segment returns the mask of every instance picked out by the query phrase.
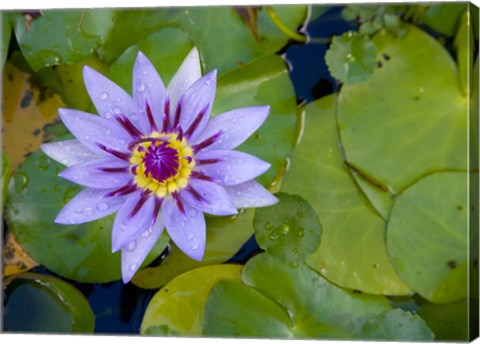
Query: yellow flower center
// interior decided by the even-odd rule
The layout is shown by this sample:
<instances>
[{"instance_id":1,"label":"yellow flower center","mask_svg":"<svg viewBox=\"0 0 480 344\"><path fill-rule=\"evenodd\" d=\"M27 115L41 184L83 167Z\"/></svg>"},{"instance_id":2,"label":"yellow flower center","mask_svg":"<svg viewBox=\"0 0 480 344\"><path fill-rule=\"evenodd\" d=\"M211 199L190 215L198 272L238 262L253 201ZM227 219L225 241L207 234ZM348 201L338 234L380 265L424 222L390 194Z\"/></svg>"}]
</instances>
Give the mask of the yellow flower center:
<instances>
[{"instance_id":1,"label":"yellow flower center","mask_svg":"<svg viewBox=\"0 0 480 344\"><path fill-rule=\"evenodd\" d=\"M175 133L168 134L155 132L148 137L144 137L137 142L134 148L130 159L131 167L131 171L134 175L134 182L140 188L151 191L159 197L163 198L169 194L187 186L192 169L195 165L192 148L188 145L185 138L181 138Z\"/></svg>"}]
</instances>

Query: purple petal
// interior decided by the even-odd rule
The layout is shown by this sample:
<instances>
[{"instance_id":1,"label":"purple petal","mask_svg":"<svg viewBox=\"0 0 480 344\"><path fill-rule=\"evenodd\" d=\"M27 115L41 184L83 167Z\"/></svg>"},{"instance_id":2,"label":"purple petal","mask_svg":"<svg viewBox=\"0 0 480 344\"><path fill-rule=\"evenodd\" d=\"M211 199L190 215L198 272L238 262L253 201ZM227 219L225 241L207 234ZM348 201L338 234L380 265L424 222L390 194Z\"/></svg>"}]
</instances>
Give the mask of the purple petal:
<instances>
[{"instance_id":1,"label":"purple petal","mask_svg":"<svg viewBox=\"0 0 480 344\"><path fill-rule=\"evenodd\" d=\"M216 87L216 69L198 80L189 88L185 92L178 102L177 106L171 117L172 119L173 127L176 127L177 119L187 138L194 140L203 129L208 121L213 103Z\"/></svg>"},{"instance_id":2,"label":"purple petal","mask_svg":"<svg viewBox=\"0 0 480 344\"><path fill-rule=\"evenodd\" d=\"M53 159L67 166L72 166L81 163L89 161L100 158L100 156L90 150L83 145L79 140L74 139L72 140L61 141L42 144L40 147L44 153Z\"/></svg>"},{"instance_id":3,"label":"purple petal","mask_svg":"<svg viewBox=\"0 0 480 344\"><path fill-rule=\"evenodd\" d=\"M103 190L87 188L83 190L79 193L68 203L64 207L56 217L55 222L61 224L79 224L92 221L109 215L118 210L124 201L124 197L106 197L106 195L110 190Z\"/></svg>"},{"instance_id":4,"label":"purple petal","mask_svg":"<svg viewBox=\"0 0 480 344\"><path fill-rule=\"evenodd\" d=\"M122 278L124 283L128 283L134 275L158 240L164 228L162 217L159 215L151 232L148 231L138 237L123 248L121 256L122 270Z\"/></svg>"},{"instance_id":5,"label":"purple petal","mask_svg":"<svg viewBox=\"0 0 480 344\"><path fill-rule=\"evenodd\" d=\"M223 132L219 139L209 146L206 150L220 149L225 150L233 149L242 143L256 131L263 123L266 119L270 110L270 106L256 106L237 109L221 114L211 119L193 144L199 143L220 132Z\"/></svg>"},{"instance_id":6,"label":"purple petal","mask_svg":"<svg viewBox=\"0 0 480 344\"><path fill-rule=\"evenodd\" d=\"M180 250L193 259L200 261L203 257L205 249L206 239L206 226L204 216L202 212L195 209L186 203L182 204L186 213L182 213L179 209L174 199L170 197L165 200L162 209L163 217L168 234Z\"/></svg>"},{"instance_id":7,"label":"purple petal","mask_svg":"<svg viewBox=\"0 0 480 344\"><path fill-rule=\"evenodd\" d=\"M131 137L121 129L118 124L107 120L95 115L90 114L80 111L68 109L59 109L59 115L65 125L74 136L84 145L90 150L104 156L108 154L98 146L100 145L122 152L128 152L127 146Z\"/></svg>"},{"instance_id":8,"label":"purple petal","mask_svg":"<svg viewBox=\"0 0 480 344\"><path fill-rule=\"evenodd\" d=\"M262 186L255 181L248 181L248 182L233 186L225 187L225 189L228 194L237 208L246 208L263 207L273 205L277 203L278 199Z\"/></svg>"},{"instance_id":9,"label":"purple petal","mask_svg":"<svg viewBox=\"0 0 480 344\"><path fill-rule=\"evenodd\" d=\"M145 124L140 121L146 121L145 117L137 115L135 104L132 98L119 86L95 70L87 66L83 67L83 75L87 91L99 114L103 117L109 120L114 120L115 116L123 115L130 119L132 123L139 128L143 128Z\"/></svg>"},{"instance_id":10,"label":"purple petal","mask_svg":"<svg viewBox=\"0 0 480 344\"><path fill-rule=\"evenodd\" d=\"M194 169L212 178L219 183L227 186L240 184L253 179L267 171L271 165L249 154L237 151L219 150L213 150L196 154L195 159L198 166Z\"/></svg>"},{"instance_id":11,"label":"purple petal","mask_svg":"<svg viewBox=\"0 0 480 344\"><path fill-rule=\"evenodd\" d=\"M201 211L209 214L222 216L229 215L234 215L238 213L232 201L222 186L218 185L215 183L207 181L191 179L187 188L181 192L181 196L184 201L191 206Z\"/></svg>"},{"instance_id":12,"label":"purple petal","mask_svg":"<svg viewBox=\"0 0 480 344\"><path fill-rule=\"evenodd\" d=\"M196 81L201 78L201 69L199 55L198 51L195 46L189 53L180 66L176 73L173 77L168 86L168 92L170 100L171 111L169 112L174 113L175 107L177 103L180 98L191 85Z\"/></svg>"},{"instance_id":13,"label":"purple petal","mask_svg":"<svg viewBox=\"0 0 480 344\"><path fill-rule=\"evenodd\" d=\"M125 245L131 242L140 235L145 232L152 231L156 218L154 215L155 205L155 196L148 196L139 190L127 196L124 203L117 213L113 226L112 237L112 252L115 252L120 249L125 247Z\"/></svg>"},{"instance_id":14,"label":"purple petal","mask_svg":"<svg viewBox=\"0 0 480 344\"><path fill-rule=\"evenodd\" d=\"M78 164L70 167L59 173L59 176L78 184L89 187L101 189L105 189L118 188L128 183L132 180L132 177L128 170L129 163L113 157L106 157Z\"/></svg>"},{"instance_id":15,"label":"purple petal","mask_svg":"<svg viewBox=\"0 0 480 344\"><path fill-rule=\"evenodd\" d=\"M166 89L160 77L155 68L145 55L142 52L138 52L134 67L133 76L133 97L140 114L144 118L151 116L150 121L142 121L142 131L145 133L149 133L152 131L156 131L161 132L162 128L164 106L166 94ZM147 103L150 109L150 115L147 111Z\"/></svg>"}]
</instances>

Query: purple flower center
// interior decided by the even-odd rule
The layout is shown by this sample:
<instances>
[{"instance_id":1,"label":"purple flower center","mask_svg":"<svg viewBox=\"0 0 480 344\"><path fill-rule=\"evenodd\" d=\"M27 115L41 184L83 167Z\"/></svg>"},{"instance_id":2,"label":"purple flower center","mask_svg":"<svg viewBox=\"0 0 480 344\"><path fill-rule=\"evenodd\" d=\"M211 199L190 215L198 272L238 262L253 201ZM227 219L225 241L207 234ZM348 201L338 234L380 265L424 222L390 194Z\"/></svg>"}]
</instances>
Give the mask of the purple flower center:
<instances>
[{"instance_id":1,"label":"purple flower center","mask_svg":"<svg viewBox=\"0 0 480 344\"><path fill-rule=\"evenodd\" d=\"M155 180L161 183L177 174L180 166L178 151L170 146L168 141L158 141L146 148L140 146L138 150L144 151L145 154L142 160L145 167L145 175L150 175Z\"/></svg>"}]
</instances>

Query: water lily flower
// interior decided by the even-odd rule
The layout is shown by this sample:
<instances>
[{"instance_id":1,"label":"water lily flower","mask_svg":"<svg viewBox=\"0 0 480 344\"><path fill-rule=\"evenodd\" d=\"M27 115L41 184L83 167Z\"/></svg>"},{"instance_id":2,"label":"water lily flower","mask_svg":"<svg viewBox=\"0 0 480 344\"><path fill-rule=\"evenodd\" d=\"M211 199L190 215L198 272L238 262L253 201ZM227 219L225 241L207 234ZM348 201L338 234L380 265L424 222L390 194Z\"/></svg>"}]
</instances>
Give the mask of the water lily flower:
<instances>
[{"instance_id":1,"label":"water lily flower","mask_svg":"<svg viewBox=\"0 0 480 344\"><path fill-rule=\"evenodd\" d=\"M205 251L206 229L204 213L221 216L237 214L237 209L272 205L279 200L253 179L269 169L269 164L253 156L233 149L243 142L262 125L269 113L269 106L257 106L241 108L226 112L210 119L216 88L216 70L202 76L198 52L195 47L188 55L166 89L153 65L143 53L138 52L133 71L133 97L113 82L89 67L84 67L83 74L87 91L100 116L70 109L59 109L60 118L76 139L44 144L41 148L47 155L68 167L58 175L86 187L64 207L55 219L57 223L74 225L95 220L117 212L112 230L112 252L121 251L123 281L127 283L134 275L165 228L173 242L187 255L196 260L202 260Z\"/></svg>"}]
</instances>

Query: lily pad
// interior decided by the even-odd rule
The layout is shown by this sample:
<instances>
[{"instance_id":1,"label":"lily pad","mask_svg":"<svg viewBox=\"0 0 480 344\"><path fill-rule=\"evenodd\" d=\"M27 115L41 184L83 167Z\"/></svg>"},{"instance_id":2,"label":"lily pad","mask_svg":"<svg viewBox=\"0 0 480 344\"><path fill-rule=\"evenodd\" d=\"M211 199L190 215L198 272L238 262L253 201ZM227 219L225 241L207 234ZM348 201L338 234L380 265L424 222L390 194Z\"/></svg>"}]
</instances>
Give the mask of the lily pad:
<instances>
[{"instance_id":1,"label":"lily pad","mask_svg":"<svg viewBox=\"0 0 480 344\"><path fill-rule=\"evenodd\" d=\"M256 209L253 223L255 230L255 237L261 248L265 249L268 254L289 264L295 264L302 262L316 250L320 242L322 228L317 215L309 203L297 195L291 195L284 193L279 193L275 195L279 199L279 203L270 207Z\"/></svg>"},{"instance_id":2,"label":"lily pad","mask_svg":"<svg viewBox=\"0 0 480 344\"><path fill-rule=\"evenodd\" d=\"M332 76L344 83L350 84L362 82L369 78L375 67L376 50L375 46L367 35L361 34L355 32L349 31L340 36L334 36L330 47L325 55L325 60L330 72Z\"/></svg>"},{"instance_id":3,"label":"lily pad","mask_svg":"<svg viewBox=\"0 0 480 344\"><path fill-rule=\"evenodd\" d=\"M477 311L476 321L469 320L469 306L473 316L474 305L477 301L462 300L454 303L442 304L435 304L425 301L421 305L418 315L423 318L434 333L436 340L444 342L450 341L461 342L465 342L469 341L469 324L473 324L478 323L478 313Z\"/></svg>"},{"instance_id":4,"label":"lily pad","mask_svg":"<svg viewBox=\"0 0 480 344\"><path fill-rule=\"evenodd\" d=\"M404 281L415 291L428 300L435 303L446 303L460 300L468 296L468 190L467 186L468 174L460 172L440 172L423 178L409 188L397 198L393 207L387 230L387 246L393 264Z\"/></svg>"},{"instance_id":5,"label":"lily pad","mask_svg":"<svg viewBox=\"0 0 480 344\"><path fill-rule=\"evenodd\" d=\"M461 15L468 9L469 3L462 3L448 2L446 3L433 3L429 5L427 10L420 18L423 23L440 32L449 36L453 36L455 34Z\"/></svg>"},{"instance_id":6,"label":"lily pad","mask_svg":"<svg viewBox=\"0 0 480 344\"><path fill-rule=\"evenodd\" d=\"M426 324L424 320L417 315L397 309L384 312L368 321L362 329L357 338L364 340L406 341L423 341L421 342L433 341L434 337L433 333Z\"/></svg>"},{"instance_id":7,"label":"lily pad","mask_svg":"<svg viewBox=\"0 0 480 344\"><path fill-rule=\"evenodd\" d=\"M283 180L282 191L299 194L309 202L317 213L323 228L321 245L307 260L308 264L331 281L341 286L373 294L404 295L412 292L395 272L387 254L384 237L384 221L373 209L357 186L345 164L340 145L334 111L335 94L321 99L307 106L302 131L301 141L291 154L291 165Z\"/></svg>"},{"instance_id":8,"label":"lily pad","mask_svg":"<svg viewBox=\"0 0 480 344\"><path fill-rule=\"evenodd\" d=\"M284 263L265 254L261 254L248 261L243 270L242 278L246 287L238 283L219 283L212 291L205 307L204 324L205 334L219 336L302 338L353 338L369 318L391 308L387 299L383 297L355 293L338 287L330 283L304 264L300 264L295 268L286 266Z\"/></svg>"},{"instance_id":9,"label":"lily pad","mask_svg":"<svg viewBox=\"0 0 480 344\"><path fill-rule=\"evenodd\" d=\"M44 100L39 89L33 87L29 82L30 75L22 72L8 63L5 66L3 76L3 85L4 89L9 91L3 93L2 114L2 145L5 152L9 157L11 169L15 170L20 163L30 154L38 149L43 140L43 130L45 125L58 121L57 110L64 105L59 96L55 93L49 94Z\"/></svg>"},{"instance_id":10,"label":"lily pad","mask_svg":"<svg viewBox=\"0 0 480 344\"><path fill-rule=\"evenodd\" d=\"M373 40L381 57L389 56L367 81L354 85L344 85L339 95L337 113L341 137L345 150L348 163L366 176L394 194L399 193L419 178L435 171L448 170L467 170L467 142L465 138L467 134L468 102L458 86L457 69L447 50L436 40L416 27L408 26L408 32L403 38L397 38L383 31L376 35ZM381 95L376 91L382 89Z\"/></svg>"},{"instance_id":11,"label":"lily pad","mask_svg":"<svg viewBox=\"0 0 480 344\"><path fill-rule=\"evenodd\" d=\"M238 282L226 281L222 281L214 286L205 306L204 319L204 335L211 337L236 337L269 338L277 338L292 339L296 337L304 338L304 336L300 334L293 335L290 320L287 313L274 302L255 289L246 286Z\"/></svg>"},{"instance_id":12,"label":"lily pad","mask_svg":"<svg viewBox=\"0 0 480 344\"><path fill-rule=\"evenodd\" d=\"M17 276L5 289L5 298L3 312L3 331L10 332L85 333L93 333L95 322L95 317L86 299L75 287L57 278L36 274L26 273Z\"/></svg>"},{"instance_id":13,"label":"lily pad","mask_svg":"<svg viewBox=\"0 0 480 344\"><path fill-rule=\"evenodd\" d=\"M56 224L54 219L65 204L82 189L78 186L57 176L64 166L50 159L39 151L30 156L21 164L13 175L9 187L8 200L6 210L6 220L9 228L18 242L34 260L43 265L50 270L62 276L76 281L87 282L107 282L120 279L121 275L120 253L111 254L111 230L113 223L113 215L96 221L78 225L67 226ZM150 262L163 251L168 243L168 236L164 233L146 260L145 265Z\"/></svg>"},{"instance_id":14,"label":"lily pad","mask_svg":"<svg viewBox=\"0 0 480 344\"><path fill-rule=\"evenodd\" d=\"M179 28L186 33L198 48L204 59L204 66L206 70L216 69L221 73L243 64L248 63L261 56L274 53L287 43L289 38L273 25L270 18L260 10L258 17L258 31L260 39L259 42L234 8L226 6L220 7L202 7L166 8L142 10L120 10L116 12L113 18L115 25L109 33L104 46L100 48L99 53L107 62L111 62L130 46L140 41L148 35L162 28L171 26ZM306 17L307 6L281 6L275 7L286 26L293 31L301 24ZM166 47L172 47L170 42ZM141 22L141 26L136 23Z\"/></svg>"},{"instance_id":15,"label":"lily pad","mask_svg":"<svg viewBox=\"0 0 480 344\"><path fill-rule=\"evenodd\" d=\"M240 273L243 266L230 264L223 265L212 265L207 267L203 267L189 271L179 276L170 282L157 292L151 300L145 312L141 327L141 334L161 334L166 335L170 334L186 336L201 336L203 328L202 323L204 305L211 290L214 285L221 280L240 281Z\"/></svg>"},{"instance_id":16,"label":"lily pad","mask_svg":"<svg viewBox=\"0 0 480 344\"><path fill-rule=\"evenodd\" d=\"M157 69L165 85L169 85L168 84L184 59L192 48L193 44L186 34L178 28L164 28L147 36L136 44L131 46L123 52L111 66L107 74L108 77L131 94L132 86L132 73L124 72L133 70L134 63L137 56L138 51L142 51Z\"/></svg>"},{"instance_id":17,"label":"lily pad","mask_svg":"<svg viewBox=\"0 0 480 344\"><path fill-rule=\"evenodd\" d=\"M272 164L267 172L256 179L264 185L271 184L282 170L293 147L296 137L295 129L296 115L296 96L284 60L276 55L267 55L248 64L219 75L216 97L212 113L216 115L237 108L259 105L271 105L270 114L264 123L249 139L239 146L238 150L249 153Z\"/></svg>"},{"instance_id":18,"label":"lily pad","mask_svg":"<svg viewBox=\"0 0 480 344\"><path fill-rule=\"evenodd\" d=\"M203 266L217 264L225 262L235 255L243 245L253 234L253 227L252 225L254 210L244 210L238 215L231 217L206 217L207 229L207 239L204 257L201 261L196 261L185 255L177 246L172 243L172 249L169 255L157 266L147 267L137 273L132 281L136 285L142 288L149 289L155 289L163 286L177 276L187 271Z\"/></svg>"},{"instance_id":19,"label":"lily pad","mask_svg":"<svg viewBox=\"0 0 480 344\"><path fill-rule=\"evenodd\" d=\"M112 18L113 11L109 9L92 9L88 10L47 10L39 17L32 21L28 28L24 15L15 15L14 23L15 35L21 50L31 67L36 71L47 66L75 63L92 54L97 46L101 43L113 24Z\"/></svg>"}]
</instances>

